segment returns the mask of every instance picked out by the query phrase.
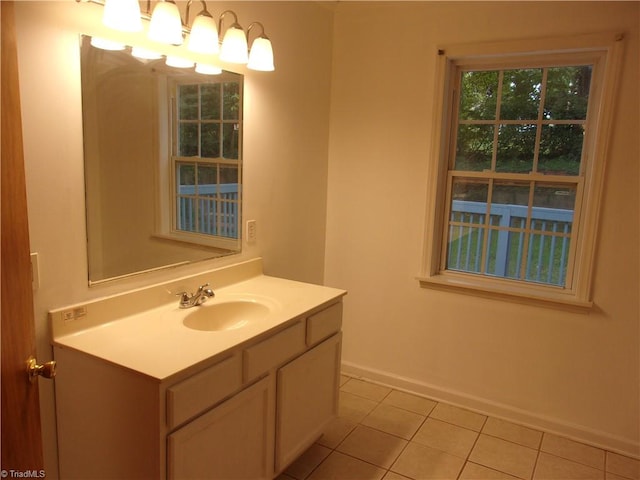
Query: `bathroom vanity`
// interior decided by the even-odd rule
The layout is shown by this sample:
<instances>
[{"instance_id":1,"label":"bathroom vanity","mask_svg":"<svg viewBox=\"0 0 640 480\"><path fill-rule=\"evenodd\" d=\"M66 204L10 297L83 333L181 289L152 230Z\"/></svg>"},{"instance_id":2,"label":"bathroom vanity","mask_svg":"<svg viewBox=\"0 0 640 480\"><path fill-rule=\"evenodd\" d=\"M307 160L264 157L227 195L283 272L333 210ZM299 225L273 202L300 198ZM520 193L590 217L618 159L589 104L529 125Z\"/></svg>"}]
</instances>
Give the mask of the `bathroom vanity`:
<instances>
[{"instance_id":1,"label":"bathroom vanity","mask_svg":"<svg viewBox=\"0 0 640 480\"><path fill-rule=\"evenodd\" d=\"M58 367L56 393L60 478L273 479L314 442L337 412L341 348L342 290L303 283L263 275L260 258L190 278L51 312L54 352ZM201 306L180 310L176 290L187 287L192 291L207 281L217 294Z\"/></svg>"}]
</instances>

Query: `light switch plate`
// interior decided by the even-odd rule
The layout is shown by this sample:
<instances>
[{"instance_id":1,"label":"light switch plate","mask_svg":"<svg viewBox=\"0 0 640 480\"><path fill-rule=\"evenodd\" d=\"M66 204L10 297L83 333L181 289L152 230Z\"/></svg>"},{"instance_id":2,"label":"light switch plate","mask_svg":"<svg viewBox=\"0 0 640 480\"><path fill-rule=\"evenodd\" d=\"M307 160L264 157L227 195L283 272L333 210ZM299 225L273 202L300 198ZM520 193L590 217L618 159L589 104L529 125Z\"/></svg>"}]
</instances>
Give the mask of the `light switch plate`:
<instances>
[{"instance_id":1,"label":"light switch plate","mask_svg":"<svg viewBox=\"0 0 640 480\"><path fill-rule=\"evenodd\" d=\"M247 243L252 244L256 242L257 238L257 231L256 220L248 220L246 223L246 233Z\"/></svg>"}]
</instances>

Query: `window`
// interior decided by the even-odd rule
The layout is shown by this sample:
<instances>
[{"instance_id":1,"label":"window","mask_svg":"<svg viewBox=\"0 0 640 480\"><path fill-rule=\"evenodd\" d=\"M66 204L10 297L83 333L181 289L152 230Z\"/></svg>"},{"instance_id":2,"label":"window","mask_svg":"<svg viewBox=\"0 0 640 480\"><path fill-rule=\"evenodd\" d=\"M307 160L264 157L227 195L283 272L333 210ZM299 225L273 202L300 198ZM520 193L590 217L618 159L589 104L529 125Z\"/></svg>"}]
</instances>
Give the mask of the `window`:
<instances>
[{"instance_id":1,"label":"window","mask_svg":"<svg viewBox=\"0 0 640 480\"><path fill-rule=\"evenodd\" d=\"M237 80L225 80L203 83L187 79L170 82L170 88L173 100L171 169L173 173L172 187L173 205L172 235L188 241L190 237L195 241L227 249L238 241L240 232L241 138L242 125L241 112L241 83Z\"/></svg>"},{"instance_id":2,"label":"window","mask_svg":"<svg viewBox=\"0 0 640 480\"><path fill-rule=\"evenodd\" d=\"M584 306L588 306L590 275L596 232L598 203L604 170L607 106L603 99L611 96L612 55L607 47L537 52L518 51L454 55L442 51L444 101L437 156L440 160L433 190L435 194L429 225L434 233L427 246L426 274L421 277L422 283Z\"/></svg>"}]
</instances>

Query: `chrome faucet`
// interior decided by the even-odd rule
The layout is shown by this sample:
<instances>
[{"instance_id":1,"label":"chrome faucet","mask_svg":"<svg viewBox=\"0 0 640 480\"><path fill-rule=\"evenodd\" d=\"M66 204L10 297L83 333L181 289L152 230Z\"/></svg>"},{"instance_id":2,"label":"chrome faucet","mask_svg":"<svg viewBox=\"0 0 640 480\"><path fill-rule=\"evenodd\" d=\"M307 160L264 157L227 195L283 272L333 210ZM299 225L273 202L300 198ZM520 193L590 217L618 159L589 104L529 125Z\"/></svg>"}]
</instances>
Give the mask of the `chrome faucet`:
<instances>
[{"instance_id":1,"label":"chrome faucet","mask_svg":"<svg viewBox=\"0 0 640 480\"><path fill-rule=\"evenodd\" d=\"M182 292L177 294L180 298L179 307L183 309L201 305L203 303L210 297L216 296L212 289L208 288L209 283L206 284L199 286L197 292L194 294L190 295L186 292Z\"/></svg>"}]
</instances>

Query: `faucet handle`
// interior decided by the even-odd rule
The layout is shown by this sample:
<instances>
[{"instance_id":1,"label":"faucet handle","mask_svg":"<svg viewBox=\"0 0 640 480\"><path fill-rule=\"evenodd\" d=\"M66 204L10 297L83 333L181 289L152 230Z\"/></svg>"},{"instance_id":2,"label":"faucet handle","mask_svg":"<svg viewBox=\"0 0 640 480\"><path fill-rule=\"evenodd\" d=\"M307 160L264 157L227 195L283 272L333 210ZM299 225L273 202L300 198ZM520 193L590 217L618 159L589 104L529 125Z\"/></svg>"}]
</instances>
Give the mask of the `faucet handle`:
<instances>
[{"instance_id":1,"label":"faucet handle","mask_svg":"<svg viewBox=\"0 0 640 480\"><path fill-rule=\"evenodd\" d=\"M209 286L209 283L208 282L204 284L199 286L198 288L198 292L202 292L205 288Z\"/></svg>"}]
</instances>

